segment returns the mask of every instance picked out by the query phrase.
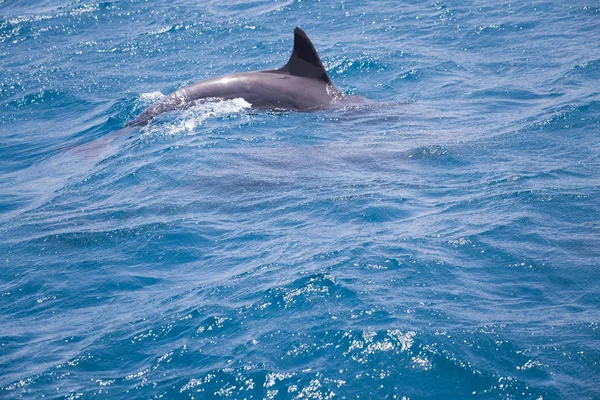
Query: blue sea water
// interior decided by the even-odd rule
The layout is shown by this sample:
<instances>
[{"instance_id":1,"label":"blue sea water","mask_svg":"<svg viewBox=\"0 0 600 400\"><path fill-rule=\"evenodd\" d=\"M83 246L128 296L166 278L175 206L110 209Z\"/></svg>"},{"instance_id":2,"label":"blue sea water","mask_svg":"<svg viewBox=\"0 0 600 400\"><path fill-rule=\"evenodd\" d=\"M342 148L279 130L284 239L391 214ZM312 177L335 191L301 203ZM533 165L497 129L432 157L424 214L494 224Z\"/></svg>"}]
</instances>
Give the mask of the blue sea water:
<instances>
[{"instance_id":1,"label":"blue sea water","mask_svg":"<svg viewBox=\"0 0 600 400\"><path fill-rule=\"evenodd\" d=\"M600 387L600 6L589 1L352 1L334 0L172 1L140 0L98 1L0 0L0 398L282 398L599 399ZM195 81L232 72L277 68L285 63L291 52L294 26L301 26L313 41L336 87L374 100L370 105L310 113L253 111L237 100L208 103L159 117L148 127L124 130L123 126L160 97Z\"/></svg>"}]
</instances>

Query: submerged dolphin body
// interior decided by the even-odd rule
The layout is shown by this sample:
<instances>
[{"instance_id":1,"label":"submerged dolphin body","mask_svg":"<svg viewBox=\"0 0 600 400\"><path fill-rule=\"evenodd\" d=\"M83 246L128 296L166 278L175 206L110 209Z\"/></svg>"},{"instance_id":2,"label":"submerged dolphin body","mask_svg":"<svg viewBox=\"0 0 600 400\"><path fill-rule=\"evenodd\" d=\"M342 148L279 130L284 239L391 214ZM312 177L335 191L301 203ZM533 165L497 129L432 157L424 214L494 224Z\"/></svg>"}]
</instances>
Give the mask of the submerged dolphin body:
<instances>
[{"instance_id":1,"label":"submerged dolphin body","mask_svg":"<svg viewBox=\"0 0 600 400\"><path fill-rule=\"evenodd\" d=\"M273 70L240 73L236 73L202 81L181 89L163 98L148 108L127 125L146 125L156 116L162 113L178 109L184 109L193 105L195 101L203 99L216 98L227 100L238 98L243 98L255 109L310 111L324 108L343 95L333 85L313 45L303 30L297 27L294 32L294 49L288 62L284 67Z\"/></svg>"}]
</instances>

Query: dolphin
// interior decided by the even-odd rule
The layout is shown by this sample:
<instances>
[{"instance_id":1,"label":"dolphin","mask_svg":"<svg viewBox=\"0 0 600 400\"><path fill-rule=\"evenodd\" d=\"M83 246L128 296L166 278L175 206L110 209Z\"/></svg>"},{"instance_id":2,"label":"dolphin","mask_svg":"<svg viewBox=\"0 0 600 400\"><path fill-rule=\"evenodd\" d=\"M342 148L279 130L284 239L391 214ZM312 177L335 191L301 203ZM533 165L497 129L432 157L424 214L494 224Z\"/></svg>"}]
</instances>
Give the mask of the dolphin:
<instances>
[{"instance_id":1,"label":"dolphin","mask_svg":"<svg viewBox=\"0 0 600 400\"><path fill-rule=\"evenodd\" d=\"M280 110L309 111L323 109L344 96L341 92L335 88L326 71L315 48L306 34L301 28L296 27L294 31L294 46L292 54L286 65L279 69L251 72L235 73L201 81L178 90L156 102L127 124L127 126L146 125L156 116L165 112L192 107L197 100L216 98L226 100L242 98L255 109L270 110Z\"/></svg>"}]
</instances>

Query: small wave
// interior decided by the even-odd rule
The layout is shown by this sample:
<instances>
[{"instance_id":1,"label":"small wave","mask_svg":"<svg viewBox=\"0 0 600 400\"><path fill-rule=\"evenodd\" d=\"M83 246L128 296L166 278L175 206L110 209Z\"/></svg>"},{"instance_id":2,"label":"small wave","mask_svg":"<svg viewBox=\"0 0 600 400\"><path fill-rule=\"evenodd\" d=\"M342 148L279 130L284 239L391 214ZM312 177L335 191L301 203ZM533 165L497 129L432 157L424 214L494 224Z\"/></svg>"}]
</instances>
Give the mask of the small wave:
<instances>
[{"instance_id":1,"label":"small wave","mask_svg":"<svg viewBox=\"0 0 600 400\"><path fill-rule=\"evenodd\" d=\"M372 72L379 72L384 71L387 69L385 64L371 56L365 55L353 58L347 57L335 58L330 61L325 62L325 68L330 71L335 75L344 75L353 72L359 73Z\"/></svg>"},{"instance_id":2,"label":"small wave","mask_svg":"<svg viewBox=\"0 0 600 400\"><path fill-rule=\"evenodd\" d=\"M170 33L175 32L181 30L186 30L192 27L194 25L188 24L190 25L174 24L170 25L164 26L160 28L154 29L145 33L145 35L152 36L158 36L165 33Z\"/></svg>"},{"instance_id":3,"label":"small wave","mask_svg":"<svg viewBox=\"0 0 600 400\"><path fill-rule=\"evenodd\" d=\"M256 1L234 2L225 3L215 2L208 2L206 6L211 14L223 16L237 16L241 12L249 13L250 15L259 16L266 16L266 15L279 13L293 6L296 2L293 0L287 0L285 1L268 2Z\"/></svg>"},{"instance_id":4,"label":"small wave","mask_svg":"<svg viewBox=\"0 0 600 400\"><path fill-rule=\"evenodd\" d=\"M470 33L471 36L475 35L479 35L487 33L494 32L502 31L505 29L499 24L490 24L486 25L482 25L478 28Z\"/></svg>"},{"instance_id":5,"label":"small wave","mask_svg":"<svg viewBox=\"0 0 600 400\"><path fill-rule=\"evenodd\" d=\"M450 150L446 147L441 145L432 145L434 146L423 147L417 148L408 153L408 158L413 159L424 159L446 157L450 156L451 154Z\"/></svg>"},{"instance_id":6,"label":"small wave","mask_svg":"<svg viewBox=\"0 0 600 400\"><path fill-rule=\"evenodd\" d=\"M554 127L558 129L569 128L574 120L576 120L577 116L581 111L580 107L572 104L568 104L561 107L551 109L547 112L541 115L539 119L531 124L531 128L542 130Z\"/></svg>"},{"instance_id":7,"label":"small wave","mask_svg":"<svg viewBox=\"0 0 600 400\"><path fill-rule=\"evenodd\" d=\"M334 276L327 274L316 274L307 278L303 278L294 282L288 286L271 288L264 294L262 299L255 303L248 305L248 308L261 311L273 306L286 309L294 308L299 309L307 303L311 303L325 301L332 298L339 298L343 297L349 299L355 297L356 293L337 282Z\"/></svg>"},{"instance_id":8,"label":"small wave","mask_svg":"<svg viewBox=\"0 0 600 400\"><path fill-rule=\"evenodd\" d=\"M595 59L582 62L576 65L569 71L565 74L565 78L570 78L579 77L582 79L597 79L600 75L600 59Z\"/></svg>"},{"instance_id":9,"label":"small wave","mask_svg":"<svg viewBox=\"0 0 600 400\"><path fill-rule=\"evenodd\" d=\"M38 23L45 21L63 18L68 18L79 17L88 14L92 15L97 12L102 8L108 8L105 3L76 4L76 3L69 6L60 7L52 12L44 14L29 14L12 16L8 16L0 19L0 43L10 40L15 40L15 38L21 36L20 41L26 40L26 37L21 37L26 33L33 32L30 37L35 38L41 33L58 28L58 26L42 26Z\"/></svg>"}]
</instances>

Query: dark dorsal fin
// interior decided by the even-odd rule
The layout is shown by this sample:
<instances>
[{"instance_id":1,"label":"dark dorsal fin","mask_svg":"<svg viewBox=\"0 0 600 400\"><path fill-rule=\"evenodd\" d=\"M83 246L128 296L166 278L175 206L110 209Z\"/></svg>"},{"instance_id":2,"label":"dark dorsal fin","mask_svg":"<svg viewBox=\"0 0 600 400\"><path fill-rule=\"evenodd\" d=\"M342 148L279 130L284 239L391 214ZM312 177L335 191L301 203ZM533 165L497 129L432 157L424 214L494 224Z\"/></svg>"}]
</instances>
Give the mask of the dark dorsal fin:
<instances>
[{"instance_id":1,"label":"dark dorsal fin","mask_svg":"<svg viewBox=\"0 0 600 400\"><path fill-rule=\"evenodd\" d=\"M277 71L286 72L292 75L317 79L321 80L327 83L331 83L330 79L313 45L310 40L302 29L297 26L294 31L294 47L293 52L287 64Z\"/></svg>"}]
</instances>

